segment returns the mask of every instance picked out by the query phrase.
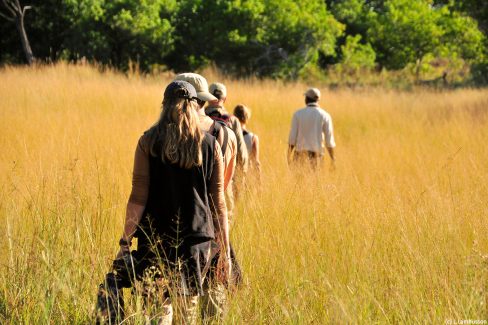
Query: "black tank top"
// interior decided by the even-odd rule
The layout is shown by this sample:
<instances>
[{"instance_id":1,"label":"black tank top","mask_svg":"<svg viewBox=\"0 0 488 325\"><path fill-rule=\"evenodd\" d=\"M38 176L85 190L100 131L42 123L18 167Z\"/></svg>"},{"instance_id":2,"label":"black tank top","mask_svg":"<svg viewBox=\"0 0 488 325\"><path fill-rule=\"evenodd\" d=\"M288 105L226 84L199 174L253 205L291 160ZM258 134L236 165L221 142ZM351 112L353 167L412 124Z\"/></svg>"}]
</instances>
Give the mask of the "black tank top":
<instances>
[{"instance_id":1,"label":"black tank top","mask_svg":"<svg viewBox=\"0 0 488 325\"><path fill-rule=\"evenodd\" d=\"M185 169L175 164L163 162L160 157L150 156L150 181L148 198L145 210L137 233L139 249L145 246L149 246L156 237L160 242L158 246L169 249L177 247L184 250L190 246L214 239L215 236L208 192L210 181L214 167L214 154L215 138L209 134L205 134L202 144L202 150L203 162L201 166Z\"/></svg>"}]
</instances>

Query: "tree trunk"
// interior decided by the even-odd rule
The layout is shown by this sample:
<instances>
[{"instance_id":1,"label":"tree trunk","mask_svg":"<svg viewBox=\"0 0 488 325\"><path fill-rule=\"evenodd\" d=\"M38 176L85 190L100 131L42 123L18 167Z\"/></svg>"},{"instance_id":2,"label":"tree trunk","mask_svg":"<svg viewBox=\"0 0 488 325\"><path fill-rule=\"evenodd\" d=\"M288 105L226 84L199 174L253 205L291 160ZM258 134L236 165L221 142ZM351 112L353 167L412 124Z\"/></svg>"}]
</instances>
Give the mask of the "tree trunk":
<instances>
[{"instance_id":1,"label":"tree trunk","mask_svg":"<svg viewBox=\"0 0 488 325\"><path fill-rule=\"evenodd\" d=\"M420 81L422 64L423 64L423 60L425 55L423 52L424 51L419 51L417 52L416 53L416 57L415 76L415 81L418 82Z\"/></svg>"},{"instance_id":2,"label":"tree trunk","mask_svg":"<svg viewBox=\"0 0 488 325\"><path fill-rule=\"evenodd\" d=\"M420 72L422 61L422 59L418 59L416 60L415 77L415 81L418 82L419 82L420 78Z\"/></svg>"},{"instance_id":3,"label":"tree trunk","mask_svg":"<svg viewBox=\"0 0 488 325\"><path fill-rule=\"evenodd\" d=\"M28 65L32 65L34 61L34 56L25 30L24 21L24 17L22 14L18 14L15 21L20 36L22 45L26 58Z\"/></svg>"}]
</instances>

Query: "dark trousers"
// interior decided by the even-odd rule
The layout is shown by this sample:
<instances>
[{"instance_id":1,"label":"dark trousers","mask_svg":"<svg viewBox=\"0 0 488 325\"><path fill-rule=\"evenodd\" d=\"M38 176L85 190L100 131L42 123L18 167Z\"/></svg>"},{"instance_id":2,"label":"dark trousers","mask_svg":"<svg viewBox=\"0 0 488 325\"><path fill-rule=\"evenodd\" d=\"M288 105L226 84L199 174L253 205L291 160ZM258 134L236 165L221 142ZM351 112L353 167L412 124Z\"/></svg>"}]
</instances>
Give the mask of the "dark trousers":
<instances>
[{"instance_id":1,"label":"dark trousers","mask_svg":"<svg viewBox=\"0 0 488 325\"><path fill-rule=\"evenodd\" d=\"M137 251L133 251L122 258L114 260L112 267L112 271L106 274L104 282L99 285L99 289L97 295L97 304L96 308L97 314L97 324L103 322L113 324L120 323L124 318L124 311L123 288L133 288L136 281L143 281L144 276L149 276L157 282L158 279L164 278L158 267L158 259L152 251L141 250ZM234 250L231 245L232 272L232 281L234 285L240 284L242 280L242 272ZM212 259L212 263L206 279L206 288L213 288L213 282L216 281L215 276L215 268L217 264L218 254ZM165 291L163 293L163 300L169 297L169 293ZM143 291L144 298L152 299L152 297L146 297L146 292ZM179 279L184 278L184 274L179 274Z\"/></svg>"},{"instance_id":2,"label":"dark trousers","mask_svg":"<svg viewBox=\"0 0 488 325\"><path fill-rule=\"evenodd\" d=\"M317 170L319 168L322 157L320 154L312 151L294 151L293 155L293 159L294 163L303 164L305 163L310 165L313 170Z\"/></svg>"},{"instance_id":3,"label":"dark trousers","mask_svg":"<svg viewBox=\"0 0 488 325\"><path fill-rule=\"evenodd\" d=\"M96 308L97 314L97 325L105 321L108 323L115 324L121 322L124 318L124 311L123 288L132 288L136 280L141 280L144 272L151 264L151 260L155 257L137 251L133 251L119 259L114 260L112 267L112 271L106 274L104 281L99 285L99 289L97 295L97 304Z\"/></svg>"}]
</instances>

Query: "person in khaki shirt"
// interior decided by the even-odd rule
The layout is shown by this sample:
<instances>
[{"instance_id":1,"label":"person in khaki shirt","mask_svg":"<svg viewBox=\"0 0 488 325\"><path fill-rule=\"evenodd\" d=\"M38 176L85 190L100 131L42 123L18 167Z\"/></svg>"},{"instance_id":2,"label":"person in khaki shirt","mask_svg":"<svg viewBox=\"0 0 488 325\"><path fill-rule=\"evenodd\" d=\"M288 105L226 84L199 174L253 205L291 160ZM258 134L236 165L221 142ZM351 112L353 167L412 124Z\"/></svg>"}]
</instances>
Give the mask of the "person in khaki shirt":
<instances>
[{"instance_id":1,"label":"person in khaki shirt","mask_svg":"<svg viewBox=\"0 0 488 325\"><path fill-rule=\"evenodd\" d=\"M315 170L318 166L324 154L324 142L334 167L335 160L334 149L336 145L334 138L332 119L329 113L322 109L318 104L321 94L317 88L310 88L305 93L305 99L306 107L299 110L294 113L289 137L289 161L300 161L307 160Z\"/></svg>"},{"instance_id":2,"label":"person in khaki shirt","mask_svg":"<svg viewBox=\"0 0 488 325\"><path fill-rule=\"evenodd\" d=\"M241 123L237 117L228 113L224 106L227 98L227 90L225 85L221 83L212 83L209 88L209 92L217 99L210 101L205 109L205 114L213 118L224 120L234 132L237 140L237 166L243 173L247 172L249 161L249 156L243 136Z\"/></svg>"},{"instance_id":3,"label":"person in khaki shirt","mask_svg":"<svg viewBox=\"0 0 488 325\"><path fill-rule=\"evenodd\" d=\"M224 167L224 188L226 191L233 178L235 171L237 155L237 140L235 134L229 129L222 128L217 134L215 134L216 122L206 115L204 107L206 101L213 101L218 99L209 92L207 80L201 75L194 73L183 73L176 76L174 80L181 80L186 81L193 85L197 92L198 99L197 101L200 108L198 112L200 123L200 127L203 131L216 136L217 141L221 147L226 147L223 149Z\"/></svg>"},{"instance_id":4,"label":"person in khaki shirt","mask_svg":"<svg viewBox=\"0 0 488 325\"><path fill-rule=\"evenodd\" d=\"M236 161L237 165L237 169L233 179L231 179L232 185L226 188L226 200L228 209L229 217L233 219L235 203L235 198L244 181L245 174L247 173L249 161L249 157L243 136L242 128L240 122L237 117L228 113L225 108L224 104L227 98L227 90L224 84L220 83L212 83L209 88L210 93L216 98L216 100L210 101L205 109L205 114L211 117L212 119L221 121L229 126L235 134L237 141L237 157Z\"/></svg>"}]
</instances>

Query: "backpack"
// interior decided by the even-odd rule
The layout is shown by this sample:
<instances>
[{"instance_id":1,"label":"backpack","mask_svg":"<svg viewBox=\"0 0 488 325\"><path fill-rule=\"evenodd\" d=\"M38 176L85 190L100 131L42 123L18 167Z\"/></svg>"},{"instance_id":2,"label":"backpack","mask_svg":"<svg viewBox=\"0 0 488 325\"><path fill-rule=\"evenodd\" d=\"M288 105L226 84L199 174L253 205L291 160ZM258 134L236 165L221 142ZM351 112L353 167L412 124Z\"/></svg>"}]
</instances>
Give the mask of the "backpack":
<instances>
[{"instance_id":1,"label":"backpack","mask_svg":"<svg viewBox=\"0 0 488 325\"><path fill-rule=\"evenodd\" d=\"M225 114L221 114L221 113L217 111L214 111L208 115L211 118L216 121L219 121L223 123L228 127L232 129L231 115Z\"/></svg>"},{"instance_id":2,"label":"backpack","mask_svg":"<svg viewBox=\"0 0 488 325\"><path fill-rule=\"evenodd\" d=\"M228 135L227 124L221 120L219 119L214 119L214 128L211 134L213 136L217 139L219 135L219 132L223 131L224 133L224 138L223 142L221 146L222 155L225 156L225 152L228 144Z\"/></svg>"}]
</instances>

